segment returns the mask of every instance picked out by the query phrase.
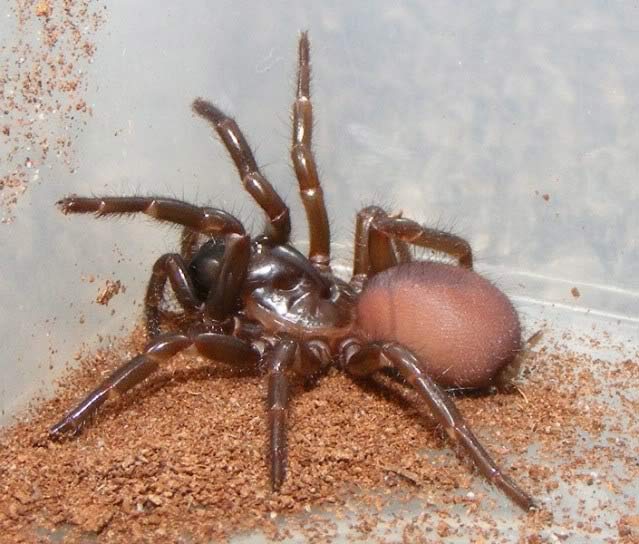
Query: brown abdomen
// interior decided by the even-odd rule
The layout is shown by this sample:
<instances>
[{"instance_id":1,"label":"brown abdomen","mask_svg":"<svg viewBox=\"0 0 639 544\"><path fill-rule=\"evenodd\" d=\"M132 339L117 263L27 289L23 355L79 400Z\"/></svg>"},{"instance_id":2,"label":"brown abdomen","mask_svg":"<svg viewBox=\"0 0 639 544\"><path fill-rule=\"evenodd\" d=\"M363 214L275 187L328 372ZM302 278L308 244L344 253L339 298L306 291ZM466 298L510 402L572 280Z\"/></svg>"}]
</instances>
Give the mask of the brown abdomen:
<instances>
[{"instance_id":1,"label":"brown abdomen","mask_svg":"<svg viewBox=\"0 0 639 544\"><path fill-rule=\"evenodd\" d=\"M517 313L507 296L486 279L471 270L446 264L426 261L403 264L380 273L369 281L360 297L357 308L357 328L367 339L398 342L411 349L422 362L425 370L439 383L445 386L478 388L489 385L497 372L512 360L521 347L521 331Z\"/></svg>"}]
</instances>

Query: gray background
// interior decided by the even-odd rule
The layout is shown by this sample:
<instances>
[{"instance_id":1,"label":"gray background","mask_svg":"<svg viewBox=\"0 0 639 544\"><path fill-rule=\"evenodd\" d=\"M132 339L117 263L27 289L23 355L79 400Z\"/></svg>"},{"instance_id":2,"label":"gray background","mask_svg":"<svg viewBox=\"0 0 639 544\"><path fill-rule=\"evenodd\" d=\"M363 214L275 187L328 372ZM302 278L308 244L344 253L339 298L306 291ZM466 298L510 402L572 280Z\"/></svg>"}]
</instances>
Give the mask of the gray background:
<instances>
[{"instance_id":1,"label":"gray background","mask_svg":"<svg viewBox=\"0 0 639 544\"><path fill-rule=\"evenodd\" d=\"M77 170L73 175L53 157L19 203L14 223L0 226L0 340L3 346L0 410L6 416L52 382L79 347L96 345L98 336L129 330L137 316L150 266L157 255L175 248L177 231L140 218L98 222L89 216L63 217L52 204L62 194L166 194L227 208L258 229L263 219L241 189L231 163L206 124L192 116L189 104L196 95L210 98L233 114L246 132L264 172L293 207L296 240L304 241L306 234L288 154L290 142L289 111L294 89L297 31L308 28L312 42L313 86L316 126L314 144L329 207L338 257L348 263L355 211L364 204L379 202L427 223L449 228L472 241L480 268L521 303L556 304L567 312L585 310L635 324L639 322L637 219L639 148L639 70L639 20L636 2L552 2L288 2L248 3L235 0L211 2L108 2L107 22L94 38L99 48L89 69L89 100L94 115L74 140ZM93 301L106 278L120 279L128 289L104 308ZM11 18L1 19L0 32L15 32ZM98 278L92 285L80 278L91 273ZM575 285L582 295L576 300L569 291Z\"/></svg>"}]
</instances>

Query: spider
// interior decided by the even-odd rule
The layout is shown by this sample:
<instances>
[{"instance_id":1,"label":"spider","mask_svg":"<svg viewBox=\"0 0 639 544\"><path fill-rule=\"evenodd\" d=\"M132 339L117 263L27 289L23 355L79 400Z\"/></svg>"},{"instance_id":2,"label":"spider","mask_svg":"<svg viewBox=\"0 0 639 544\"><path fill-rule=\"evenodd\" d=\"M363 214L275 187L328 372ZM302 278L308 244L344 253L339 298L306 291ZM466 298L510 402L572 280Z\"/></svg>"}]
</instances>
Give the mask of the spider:
<instances>
[{"instance_id":1,"label":"spider","mask_svg":"<svg viewBox=\"0 0 639 544\"><path fill-rule=\"evenodd\" d=\"M335 275L331 268L329 223L311 145L312 133L309 42L306 31L299 37L297 87L292 112L292 141L291 156L309 227L308 257L290 244L290 210L261 172L237 123L213 104L199 97L192 104L193 111L213 126L236 166L243 185L268 218L263 233L251 238L240 221L221 209L197 206L176 199L153 196L93 197L68 196L57 203L63 213L94 213L97 217L141 213L183 227L180 253L164 254L155 262L145 295L144 312L149 341L143 352L119 367L48 431L52 439L75 435L113 393L124 393L146 379L173 355L192 347L207 358L243 368L261 369L267 377L271 490L278 492L285 478L287 449L286 444L290 375L309 380L334 365L355 377L365 377L389 367L416 390L451 440L462 447L482 474L525 511L534 507L534 500L500 469L469 428L446 391L446 387L481 388L490 384L498 372L512 361L522 344L518 316L506 295L472 269L472 249L464 239L371 206L357 212L352 276L348 283ZM162 333L162 304L168 282L190 325ZM440 251L458 260L458 265L412 260L411 245Z\"/></svg>"}]
</instances>

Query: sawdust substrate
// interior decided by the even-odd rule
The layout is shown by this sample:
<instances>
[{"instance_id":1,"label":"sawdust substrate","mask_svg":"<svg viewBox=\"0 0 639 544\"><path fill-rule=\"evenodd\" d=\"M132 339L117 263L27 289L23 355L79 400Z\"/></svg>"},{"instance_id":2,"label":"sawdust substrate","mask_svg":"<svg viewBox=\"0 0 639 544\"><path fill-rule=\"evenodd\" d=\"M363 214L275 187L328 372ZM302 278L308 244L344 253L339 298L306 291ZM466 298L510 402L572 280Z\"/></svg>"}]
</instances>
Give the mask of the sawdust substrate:
<instances>
[{"instance_id":1,"label":"sawdust substrate","mask_svg":"<svg viewBox=\"0 0 639 544\"><path fill-rule=\"evenodd\" d=\"M519 378L509 387L479 395L457 397L458 406L493 457L543 505L539 512L525 514L482 480L462 455L452 456L450 444L419 406L412 393L388 377L372 382L356 382L334 370L312 387L295 386L290 419L288 477L279 495L270 492L266 454L265 379L196 357L179 356L142 386L107 404L80 437L57 444L46 439L46 429L125 358L132 355L144 345L139 331L120 346L85 356L78 368L66 374L53 400L39 400L24 417L0 435L0 542L49 542L52 534L69 542L201 542L222 540L241 532L256 530L275 540L300 532L310 541L330 541L337 534L336 519L355 519L350 528L361 541L382 541L397 527L405 542L430 542L457 535L480 543L505 541L491 513L497 508L512 508L512 515L525 521L518 534L521 542L544 542L557 514L553 507L561 503L560 482L604 486L616 493L616 500L604 505L622 543L639 539L639 520L628 512L637 512L636 500L623 494L623 484L639 477L639 456L618 438L603 446L587 448L605 432L639 436L636 414L639 403L623 393L639 389L639 365L636 359L610 363L545 347L529 352L522 363ZM576 495L577 512L562 518L560 541L570 532L595 538L601 530L589 517L584 500ZM592 473L590 466L611 466L612 460L623 465L626 480L612 474ZM380 515L392 500L395 511L380 533ZM396 505L417 500L420 513ZM600 395L617 398L615 412Z\"/></svg>"}]
</instances>

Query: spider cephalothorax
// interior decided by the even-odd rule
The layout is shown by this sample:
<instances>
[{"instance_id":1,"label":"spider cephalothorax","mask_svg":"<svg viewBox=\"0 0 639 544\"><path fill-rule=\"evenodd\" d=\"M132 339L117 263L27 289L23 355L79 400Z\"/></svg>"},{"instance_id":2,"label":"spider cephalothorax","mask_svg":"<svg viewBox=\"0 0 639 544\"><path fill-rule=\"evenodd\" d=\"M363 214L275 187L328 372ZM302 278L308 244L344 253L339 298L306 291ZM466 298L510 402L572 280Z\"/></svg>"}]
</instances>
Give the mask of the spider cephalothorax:
<instances>
[{"instance_id":1,"label":"spider cephalothorax","mask_svg":"<svg viewBox=\"0 0 639 544\"><path fill-rule=\"evenodd\" d=\"M389 214L374 205L363 209L356 216L353 273L349 283L338 278L331 269L329 224L311 146L312 118L308 37L304 32L299 41L297 96L293 106L293 141L291 155L309 226L309 251L307 257L288 242L291 229L288 207L259 170L252 153L235 121L204 99L195 99L192 110L212 125L234 161L244 186L268 217L264 234L251 238L240 221L227 212L163 197L66 197L58 203L64 213L94 213L99 216L139 212L184 227L180 253L162 255L154 265L145 300L145 315L149 342L142 353L121 366L49 431L53 438L76 433L115 390L123 393L142 381L170 357L192 345L207 358L237 366L264 369L268 377L268 405L270 432L271 484L277 491L285 478L289 375L310 378L334 364L354 376L365 376L386 367L392 368L417 390L451 439L462 446L483 474L523 509L532 508L534 500L500 470L472 433L442 386L485 387L520 349L521 335L517 315L506 295L472 270L472 253L468 242L447 232L426 228L411 220ZM162 333L162 305L168 281L189 325ZM412 259L410 245L441 251L458 260L458 266Z\"/></svg>"}]
</instances>

